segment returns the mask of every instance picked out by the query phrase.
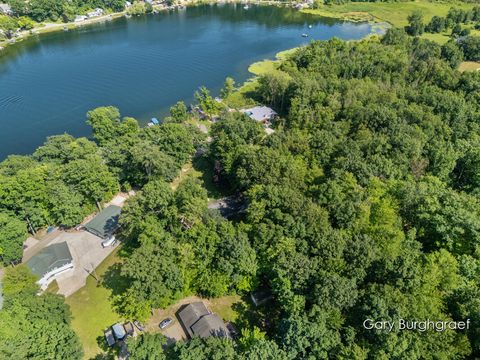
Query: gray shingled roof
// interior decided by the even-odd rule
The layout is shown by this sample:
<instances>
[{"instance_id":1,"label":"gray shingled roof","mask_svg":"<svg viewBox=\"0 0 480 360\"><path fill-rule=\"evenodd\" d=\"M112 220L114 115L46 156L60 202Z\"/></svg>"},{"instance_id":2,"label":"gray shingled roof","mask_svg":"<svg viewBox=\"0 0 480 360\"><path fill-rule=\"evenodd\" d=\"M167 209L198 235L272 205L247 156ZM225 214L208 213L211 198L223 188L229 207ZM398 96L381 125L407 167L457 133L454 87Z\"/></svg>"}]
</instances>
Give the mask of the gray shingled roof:
<instances>
[{"instance_id":1,"label":"gray shingled roof","mask_svg":"<svg viewBox=\"0 0 480 360\"><path fill-rule=\"evenodd\" d=\"M245 109L245 114L248 116L252 119L258 121L262 121L266 119L270 120L271 119L278 114L272 109L268 107L264 106L256 106L256 107Z\"/></svg>"},{"instance_id":2,"label":"gray shingled roof","mask_svg":"<svg viewBox=\"0 0 480 360\"><path fill-rule=\"evenodd\" d=\"M47 273L57 268L59 268L67 264L71 263L73 259L68 246L66 242L61 243L53 244L43 249L37 254L30 259L27 263L27 265L33 273L41 278Z\"/></svg>"},{"instance_id":3,"label":"gray shingled roof","mask_svg":"<svg viewBox=\"0 0 480 360\"><path fill-rule=\"evenodd\" d=\"M178 313L178 317L179 317L187 332L190 337L194 337L193 336L192 326L203 316L209 314L209 312L203 303L204 302L195 302L188 305Z\"/></svg>"},{"instance_id":4,"label":"gray shingled roof","mask_svg":"<svg viewBox=\"0 0 480 360\"><path fill-rule=\"evenodd\" d=\"M111 205L104 209L85 225L86 230L93 234L102 238L106 238L113 234L117 229L119 225L118 223L121 211L121 207L113 205Z\"/></svg>"},{"instance_id":5,"label":"gray shingled roof","mask_svg":"<svg viewBox=\"0 0 480 360\"><path fill-rule=\"evenodd\" d=\"M200 318L192 327L193 334L202 338L213 336L222 337L228 337L228 331L223 321L215 314L209 314Z\"/></svg>"}]
</instances>

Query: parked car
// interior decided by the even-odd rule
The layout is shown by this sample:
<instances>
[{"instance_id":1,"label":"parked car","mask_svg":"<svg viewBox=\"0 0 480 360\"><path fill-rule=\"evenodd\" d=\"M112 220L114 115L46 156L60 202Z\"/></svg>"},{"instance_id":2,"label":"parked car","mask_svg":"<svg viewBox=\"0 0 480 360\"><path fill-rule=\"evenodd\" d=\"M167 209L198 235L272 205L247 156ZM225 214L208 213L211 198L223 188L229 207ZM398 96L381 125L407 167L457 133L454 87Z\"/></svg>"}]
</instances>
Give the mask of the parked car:
<instances>
[{"instance_id":1,"label":"parked car","mask_svg":"<svg viewBox=\"0 0 480 360\"><path fill-rule=\"evenodd\" d=\"M103 248L107 247L112 246L116 243L116 239L114 235L113 235L106 239L107 240L102 241L102 246Z\"/></svg>"},{"instance_id":2,"label":"parked car","mask_svg":"<svg viewBox=\"0 0 480 360\"><path fill-rule=\"evenodd\" d=\"M172 322L173 324L173 319L169 318L162 320L159 325L160 329L164 329L170 325Z\"/></svg>"},{"instance_id":3,"label":"parked car","mask_svg":"<svg viewBox=\"0 0 480 360\"><path fill-rule=\"evenodd\" d=\"M136 326L139 331L145 331L145 327L137 320L136 320L133 322L135 326Z\"/></svg>"}]
</instances>

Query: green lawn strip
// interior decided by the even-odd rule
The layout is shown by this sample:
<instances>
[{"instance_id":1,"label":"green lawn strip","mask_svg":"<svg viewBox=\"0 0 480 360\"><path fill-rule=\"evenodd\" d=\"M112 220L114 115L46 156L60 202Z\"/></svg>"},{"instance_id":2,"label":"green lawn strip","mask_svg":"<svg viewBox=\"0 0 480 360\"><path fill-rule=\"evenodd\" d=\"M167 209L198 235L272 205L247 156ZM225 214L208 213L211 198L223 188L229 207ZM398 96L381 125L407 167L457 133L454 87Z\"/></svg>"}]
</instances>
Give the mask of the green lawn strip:
<instances>
[{"instance_id":1,"label":"green lawn strip","mask_svg":"<svg viewBox=\"0 0 480 360\"><path fill-rule=\"evenodd\" d=\"M449 41L451 38L449 33L425 33L421 35L421 38L429 40L437 43L441 45L442 45Z\"/></svg>"},{"instance_id":2,"label":"green lawn strip","mask_svg":"<svg viewBox=\"0 0 480 360\"><path fill-rule=\"evenodd\" d=\"M306 13L315 14L326 17L331 17L346 20L368 21L370 17L378 21L386 21L395 26L401 27L408 24L407 18L414 10L419 10L423 13L425 22L428 22L434 15L441 16L446 16L451 7L466 9L472 8L475 4L469 4L453 1L442 3L425 1L389 3L350 3L338 5L324 5L317 9L306 9L301 11Z\"/></svg>"},{"instance_id":3,"label":"green lawn strip","mask_svg":"<svg viewBox=\"0 0 480 360\"><path fill-rule=\"evenodd\" d=\"M90 359L102 351L98 343L103 344L103 330L115 323L122 320L120 316L113 310L112 303L112 290L102 285L101 281L97 283L93 276L89 276L85 286L64 300L70 307L72 312L73 318L71 325L78 335L83 345L85 355L85 359ZM113 265L122 262L117 253L119 249L118 247L114 252L107 257L99 266L96 270L96 275L100 280L107 274L109 274L109 281L112 282L112 277L109 270Z\"/></svg>"},{"instance_id":4,"label":"green lawn strip","mask_svg":"<svg viewBox=\"0 0 480 360\"><path fill-rule=\"evenodd\" d=\"M224 100L229 107L239 109L256 105L255 101L252 98L258 87L258 82L256 77L271 72L279 71L278 67L280 60L284 60L288 56L294 52L299 48L294 48L292 49L285 50L276 54L276 59L274 60L267 59L254 63L249 66L248 71L256 76L244 82L235 92L233 92L230 96Z\"/></svg>"},{"instance_id":5,"label":"green lawn strip","mask_svg":"<svg viewBox=\"0 0 480 360\"><path fill-rule=\"evenodd\" d=\"M459 67L459 71L463 72L468 71L480 71L480 62L475 62L465 61L467 62L462 62Z\"/></svg>"},{"instance_id":6,"label":"green lawn strip","mask_svg":"<svg viewBox=\"0 0 480 360\"><path fill-rule=\"evenodd\" d=\"M210 310L218 315L225 321L234 323L241 317L242 313L241 309L249 308L247 304L239 295L233 295L231 296L226 296L218 298L209 299L210 305Z\"/></svg>"}]
</instances>

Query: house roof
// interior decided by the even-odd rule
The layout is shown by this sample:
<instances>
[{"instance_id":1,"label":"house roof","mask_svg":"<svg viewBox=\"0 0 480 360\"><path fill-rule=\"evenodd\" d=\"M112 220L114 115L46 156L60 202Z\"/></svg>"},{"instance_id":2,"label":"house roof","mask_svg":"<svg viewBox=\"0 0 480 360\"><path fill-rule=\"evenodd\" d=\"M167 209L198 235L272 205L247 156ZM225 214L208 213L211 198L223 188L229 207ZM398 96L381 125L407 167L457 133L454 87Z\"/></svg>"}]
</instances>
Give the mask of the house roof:
<instances>
[{"instance_id":1,"label":"house roof","mask_svg":"<svg viewBox=\"0 0 480 360\"><path fill-rule=\"evenodd\" d=\"M188 334L191 338L193 335L192 326L203 316L210 314L203 302L195 302L188 305L178 313L178 315Z\"/></svg>"},{"instance_id":2,"label":"house roof","mask_svg":"<svg viewBox=\"0 0 480 360\"><path fill-rule=\"evenodd\" d=\"M121 340L126 336L126 332L123 325L119 323L112 325L112 329L116 339Z\"/></svg>"},{"instance_id":3,"label":"house roof","mask_svg":"<svg viewBox=\"0 0 480 360\"><path fill-rule=\"evenodd\" d=\"M85 227L89 232L102 238L106 238L111 235L117 230L118 226L118 222L121 211L121 207L115 205L111 205L104 209L85 225Z\"/></svg>"},{"instance_id":4,"label":"house roof","mask_svg":"<svg viewBox=\"0 0 480 360\"><path fill-rule=\"evenodd\" d=\"M223 321L215 314L209 314L202 317L192 326L192 330L195 336L200 336L198 337L204 338L212 336L223 337L228 337L229 333Z\"/></svg>"},{"instance_id":5,"label":"house roof","mask_svg":"<svg viewBox=\"0 0 480 360\"><path fill-rule=\"evenodd\" d=\"M31 258L27 263L27 265L33 273L41 278L42 277L49 272L55 269L66 265L72 262L73 259L68 246L66 242L60 242L62 243L53 244L43 249L38 253Z\"/></svg>"},{"instance_id":6,"label":"house roof","mask_svg":"<svg viewBox=\"0 0 480 360\"><path fill-rule=\"evenodd\" d=\"M11 6L9 4L1 3L0 4L0 12L7 14L11 12Z\"/></svg>"},{"instance_id":7,"label":"house roof","mask_svg":"<svg viewBox=\"0 0 480 360\"><path fill-rule=\"evenodd\" d=\"M278 114L272 109L268 107L264 106L257 106L252 108L246 109L245 108L244 113L252 119L258 121L262 121L266 119L270 119Z\"/></svg>"},{"instance_id":8,"label":"house roof","mask_svg":"<svg viewBox=\"0 0 480 360\"><path fill-rule=\"evenodd\" d=\"M115 339L113 335L113 332L111 328L108 328L104 333L107 343L109 346L113 346L115 343Z\"/></svg>"}]
</instances>

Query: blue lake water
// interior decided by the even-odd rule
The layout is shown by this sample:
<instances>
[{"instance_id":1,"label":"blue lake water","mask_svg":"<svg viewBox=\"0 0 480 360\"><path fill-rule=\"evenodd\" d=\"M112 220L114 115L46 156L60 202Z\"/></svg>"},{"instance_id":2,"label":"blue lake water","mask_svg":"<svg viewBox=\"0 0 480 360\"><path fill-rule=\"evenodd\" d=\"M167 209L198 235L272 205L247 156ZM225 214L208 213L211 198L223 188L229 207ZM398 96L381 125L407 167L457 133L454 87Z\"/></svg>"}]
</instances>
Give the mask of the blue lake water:
<instances>
[{"instance_id":1,"label":"blue lake water","mask_svg":"<svg viewBox=\"0 0 480 360\"><path fill-rule=\"evenodd\" d=\"M113 105L119 108L123 116L132 116L145 123L151 116L162 117L177 100L191 101L196 88L204 84L216 94L227 76L232 76L238 84L249 78L248 67L252 62L274 57L277 52L307 43L313 39L328 39L335 36L344 39L359 39L371 32L371 25L343 22L306 15L292 9L269 6L252 6L246 11L241 4L196 6L181 10L90 25L66 32L59 32L33 37L7 48L0 56L0 160L11 154L29 154L44 141L47 136L66 132L75 136L88 136L91 130L85 123L85 112L98 106ZM309 33L309 38L302 37L301 33Z\"/></svg>"}]
</instances>

